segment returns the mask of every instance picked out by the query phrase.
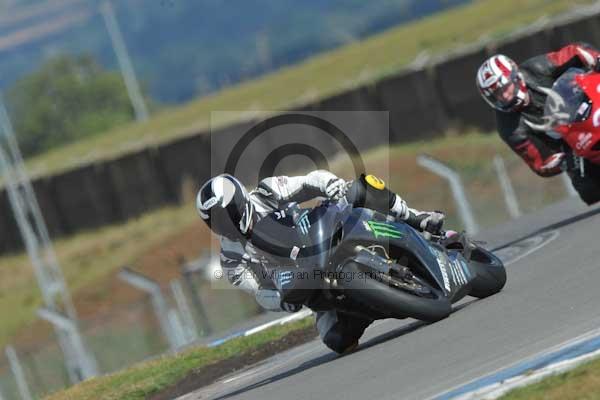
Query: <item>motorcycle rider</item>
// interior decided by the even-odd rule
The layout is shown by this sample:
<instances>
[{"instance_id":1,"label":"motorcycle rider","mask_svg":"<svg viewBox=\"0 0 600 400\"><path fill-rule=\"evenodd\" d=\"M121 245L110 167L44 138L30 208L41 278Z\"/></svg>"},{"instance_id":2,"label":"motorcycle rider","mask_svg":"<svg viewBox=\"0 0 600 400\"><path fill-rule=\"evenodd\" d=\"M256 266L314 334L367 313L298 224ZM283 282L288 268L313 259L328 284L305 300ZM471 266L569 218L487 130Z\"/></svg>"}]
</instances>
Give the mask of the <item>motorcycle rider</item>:
<instances>
[{"instance_id":1,"label":"motorcycle rider","mask_svg":"<svg viewBox=\"0 0 600 400\"><path fill-rule=\"evenodd\" d=\"M284 303L272 282L256 271L261 271L260 261L256 257L256 250L250 242L253 225L267 214L284 209L292 202L299 203L321 197L332 200L346 199L353 204L378 210L406 222L418 230L437 233L442 229L444 214L437 212L424 212L410 208L401 197L385 188L383 181L371 175L362 175L355 181L346 181L325 170L316 170L302 176L276 176L263 179L254 190L248 192L239 180L227 173L209 179L199 190L196 201L197 211L212 231L221 236L221 266L230 283L254 296L258 303L267 310L296 312L302 305ZM373 321L332 311L317 313L317 328L323 342L334 351L341 353L353 349L366 328Z\"/></svg>"},{"instance_id":2,"label":"motorcycle rider","mask_svg":"<svg viewBox=\"0 0 600 400\"><path fill-rule=\"evenodd\" d=\"M549 89L562 74L570 68L577 68L596 71L600 70L599 51L586 43L573 43L561 48L557 51L535 56L518 65L506 55L498 54L487 59L480 67L477 73L476 84L484 100L496 110L497 129L500 136L528 165L538 176L549 177L560 174L566 166L574 187L584 202L591 204L600 200L600 190L592 180L583 178L574 170L572 157L568 157L562 150L562 140L554 139L540 130L543 124L544 108L547 94L539 88ZM598 167L585 161L590 170Z\"/></svg>"}]
</instances>

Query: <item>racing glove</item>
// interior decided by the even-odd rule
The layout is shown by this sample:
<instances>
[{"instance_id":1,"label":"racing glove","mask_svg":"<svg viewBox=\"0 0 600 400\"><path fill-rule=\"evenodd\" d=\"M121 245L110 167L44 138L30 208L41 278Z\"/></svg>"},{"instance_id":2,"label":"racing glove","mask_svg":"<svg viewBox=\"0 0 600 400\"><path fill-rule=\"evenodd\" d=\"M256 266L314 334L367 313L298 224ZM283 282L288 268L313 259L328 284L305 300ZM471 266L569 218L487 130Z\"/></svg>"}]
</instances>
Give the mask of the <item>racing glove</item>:
<instances>
[{"instance_id":1,"label":"racing glove","mask_svg":"<svg viewBox=\"0 0 600 400\"><path fill-rule=\"evenodd\" d=\"M418 224L419 228L423 231L428 232L432 234L439 234L442 229L445 217L444 213L437 211L431 212L424 212L416 217Z\"/></svg>"},{"instance_id":2,"label":"racing glove","mask_svg":"<svg viewBox=\"0 0 600 400\"><path fill-rule=\"evenodd\" d=\"M595 72L600 72L600 56L595 59L595 63L592 67L592 70Z\"/></svg>"},{"instance_id":3,"label":"racing glove","mask_svg":"<svg viewBox=\"0 0 600 400\"><path fill-rule=\"evenodd\" d=\"M347 187L346 181L340 178L335 178L330 180L327 184L325 192L326 196L330 199L334 200L338 200L344 197L346 193Z\"/></svg>"}]
</instances>

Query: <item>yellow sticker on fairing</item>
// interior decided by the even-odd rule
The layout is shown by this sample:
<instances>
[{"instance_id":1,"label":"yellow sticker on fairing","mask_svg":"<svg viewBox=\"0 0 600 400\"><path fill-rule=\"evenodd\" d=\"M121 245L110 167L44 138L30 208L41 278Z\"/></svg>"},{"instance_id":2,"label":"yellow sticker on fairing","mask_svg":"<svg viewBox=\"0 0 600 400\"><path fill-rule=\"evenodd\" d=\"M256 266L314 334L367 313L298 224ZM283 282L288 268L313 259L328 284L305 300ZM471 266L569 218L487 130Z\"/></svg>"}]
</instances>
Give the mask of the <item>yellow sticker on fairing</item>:
<instances>
[{"instance_id":1,"label":"yellow sticker on fairing","mask_svg":"<svg viewBox=\"0 0 600 400\"><path fill-rule=\"evenodd\" d=\"M383 190L385 187L385 182L382 180L378 178L373 175L366 175L365 180L369 185L378 190Z\"/></svg>"}]
</instances>

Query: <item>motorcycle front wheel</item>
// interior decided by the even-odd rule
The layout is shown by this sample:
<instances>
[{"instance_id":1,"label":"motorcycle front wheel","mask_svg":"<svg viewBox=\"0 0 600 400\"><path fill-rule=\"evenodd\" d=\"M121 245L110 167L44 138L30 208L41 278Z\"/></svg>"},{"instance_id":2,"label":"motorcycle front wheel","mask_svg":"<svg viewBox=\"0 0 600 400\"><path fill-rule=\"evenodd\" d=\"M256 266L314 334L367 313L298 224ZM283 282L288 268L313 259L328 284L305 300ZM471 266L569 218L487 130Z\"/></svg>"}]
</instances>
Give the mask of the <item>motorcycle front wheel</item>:
<instances>
[{"instance_id":1,"label":"motorcycle front wheel","mask_svg":"<svg viewBox=\"0 0 600 400\"><path fill-rule=\"evenodd\" d=\"M338 285L343 289L344 295L361 304L391 318L404 318L409 317L428 322L434 322L448 317L452 309L450 301L438 290L429 287L429 294L425 296L415 294L389 284L368 274L369 268L353 260L349 260L339 270L346 279L338 280Z\"/></svg>"}]
</instances>

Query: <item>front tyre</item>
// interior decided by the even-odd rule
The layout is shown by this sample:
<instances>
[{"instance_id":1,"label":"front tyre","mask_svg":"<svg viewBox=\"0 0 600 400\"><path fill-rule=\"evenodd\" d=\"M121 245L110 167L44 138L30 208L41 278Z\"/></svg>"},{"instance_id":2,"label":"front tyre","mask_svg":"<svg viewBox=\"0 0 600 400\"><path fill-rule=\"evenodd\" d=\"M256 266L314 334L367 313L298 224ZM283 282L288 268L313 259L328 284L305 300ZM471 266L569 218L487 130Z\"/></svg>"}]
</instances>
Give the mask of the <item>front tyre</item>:
<instances>
[{"instance_id":1,"label":"front tyre","mask_svg":"<svg viewBox=\"0 0 600 400\"><path fill-rule=\"evenodd\" d=\"M568 172L574 188L577 192L582 201L589 205L595 204L600 201L600 165L594 164L587 160L583 160L584 164L585 175L582 177L580 174L579 169L574 167L571 162Z\"/></svg>"},{"instance_id":2,"label":"front tyre","mask_svg":"<svg viewBox=\"0 0 600 400\"><path fill-rule=\"evenodd\" d=\"M572 180L574 188L578 192L580 199L588 205L592 205L600 201L600 179L594 179L586 176L586 177L575 179Z\"/></svg>"},{"instance_id":3,"label":"front tyre","mask_svg":"<svg viewBox=\"0 0 600 400\"><path fill-rule=\"evenodd\" d=\"M432 288L431 297L422 297L391 286L367 275L368 267L351 260L343 265L341 269L345 277L353 277L353 279L344 279L337 282L344 290L344 294L352 300L392 318L403 318L410 317L428 322L434 322L447 317L451 312L451 303L441 292Z\"/></svg>"}]
</instances>

